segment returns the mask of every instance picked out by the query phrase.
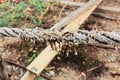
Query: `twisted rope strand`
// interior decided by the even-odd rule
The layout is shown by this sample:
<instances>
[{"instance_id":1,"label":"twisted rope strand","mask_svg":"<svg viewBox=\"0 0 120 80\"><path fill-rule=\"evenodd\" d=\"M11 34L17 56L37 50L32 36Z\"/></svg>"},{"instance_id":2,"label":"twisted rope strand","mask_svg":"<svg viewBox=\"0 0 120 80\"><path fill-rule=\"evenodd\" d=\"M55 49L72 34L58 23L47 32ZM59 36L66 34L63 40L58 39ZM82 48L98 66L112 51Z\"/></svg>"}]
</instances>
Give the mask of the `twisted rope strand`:
<instances>
[{"instance_id":1,"label":"twisted rope strand","mask_svg":"<svg viewBox=\"0 0 120 80\"><path fill-rule=\"evenodd\" d=\"M80 30L76 32L75 31L72 35L71 33L72 37L68 37L65 39L73 40L73 42L78 44L82 43L97 44L95 43L99 44L112 45L119 45L120 43L120 37L119 32L113 32L115 31L110 32L106 31L96 31L94 30L90 31L84 30Z\"/></svg>"},{"instance_id":2,"label":"twisted rope strand","mask_svg":"<svg viewBox=\"0 0 120 80\"><path fill-rule=\"evenodd\" d=\"M75 32L67 32L62 35L61 34L61 33L57 31L45 30L37 27L37 28L32 29L22 28L24 29L16 28L11 28L4 27L0 28L0 36L11 37L16 37L27 40L31 39L40 41L43 40L44 40L50 43L61 42L63 43L61 44L68 44L66 45L73 44L98 44L113 45L118 45L119 47L120 43L120 32L116 32L114 31L110 32L106 31L98 31L94 30L90 31L84 30L79 30Z\"/></svg>"}]
</instances>

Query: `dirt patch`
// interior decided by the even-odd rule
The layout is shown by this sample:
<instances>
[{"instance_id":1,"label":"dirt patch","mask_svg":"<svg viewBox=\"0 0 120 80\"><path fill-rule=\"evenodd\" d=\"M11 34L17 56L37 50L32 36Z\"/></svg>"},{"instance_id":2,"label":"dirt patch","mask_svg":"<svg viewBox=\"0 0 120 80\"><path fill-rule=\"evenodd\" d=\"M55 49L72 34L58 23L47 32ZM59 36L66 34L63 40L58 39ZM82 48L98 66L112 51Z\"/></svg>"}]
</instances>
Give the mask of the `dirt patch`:
<instances>
[{"instance_id":1,"label":"dirt patch","mask_svg":"<svg viewBox=\"0 0 120 80\"><path fill-rule=\"evenodd\" d=\"M48 68L51 67L56 67L52 70L47 70L49 71L53 71L55 74L51 76L53 80L85 80L83 79L87 78L87 80L114 80L114 79L118 80L120 79L119 75L115 75L118 73L120 73L120 67L119 69L120 63L120 51L118 50L105 49L99 48L95 46L85 46L85 47L78 49L79 54L78 55L74 55L74 53L69 53L69 55L68 57L65 53L61 58L61 55L57 57L56 58L49 66ZM26 66L26 65L28 58L26 60L25 56L27 56L31 57L31 53L33 54L36 50L36 52L41 50L38 49L43 48L43 44L41 43L39 43L39 45L27 43L23 44L21 40L14 38L0 38L0 53L4 59L7 58L14 60L18 63L22 64L22 65ZM91 15L87 21L82 25L82 29L91 30L96 30L115 31L120 31L120 21L118 20L111 20L95 17ZM46 16L43 20L41 26L41 28L47 29L54 25L57 21L56 21L58 17L60 12L64 5L58 5L60 6L54 5L53 5L46 15L44 16ZM13 79L19 80L20 78L24 73L24 69L22 69L13 65L7 65L9 70L8 73L9 71L10 76L11 80L15 80ZM120 7L120 1L118 0L104 0L101 5L108 6ZM72 6L66 6L62 12L58 20L58 21L65 16L76 9L76 7ZM74 1L81 2L85 2L89 0L72 0ZM109 14L111 15L119 17L119 15L113 14ZM10 74L10 73L14 73L12 74ZM44 47L46 46L45 44Z\"/></svg>"}]
</instances>

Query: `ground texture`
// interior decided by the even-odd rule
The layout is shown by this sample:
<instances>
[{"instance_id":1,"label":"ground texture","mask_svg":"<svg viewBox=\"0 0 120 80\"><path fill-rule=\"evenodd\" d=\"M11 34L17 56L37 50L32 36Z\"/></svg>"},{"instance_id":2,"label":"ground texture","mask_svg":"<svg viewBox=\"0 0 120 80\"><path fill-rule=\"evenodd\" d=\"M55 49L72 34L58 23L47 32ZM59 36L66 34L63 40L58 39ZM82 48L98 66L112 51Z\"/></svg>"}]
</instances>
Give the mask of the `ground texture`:
<instances>
[{"instance_id":1,"label":"ground texture","mask_svg":"<svg viewBox=\"0 0 120 80\"><path fill-rule=\"evenodd\" d=\"M114 49L109 49L99 48L95 46L82 45L78 47L77 52L78 50L78 55L74 55L74 53L69 53L69 55L63 54L57 56L45 70L43 73L44 74L48 76L53 80L85 80L85 78L88 80L120 80L120 50ZM24 66L28 65L31 61L31 57L33 57L33 54L38 55L37 53L39 53L46 45L42 42L38 43L40 44L38 45L34 43L25 42L19 39L15 38L6 38L2 37L1 39L0 37L0 54L2 57L2 58L6 60L7 59L11 60L14 62ZM92 30L92 29L96 30L115 31L120 31L120 14L117 14L105 13L115 17L119 18L115 20L111 20L103 18L96 17L92 15L90 16L86 22L82 25L82 29ZM41 25L42 28L49 28L62 18L64 17L72 11L76 9L78 7L70 6L66 6L64 10L62 12L60 17L58 19L58 16L63 6L62 4L60 5L55 5L51 7L51 12L45 15ZM25 73L25 70L24 69L19 67L19 66L12 65L5 63L4 64L7 68L6 67L8 75L9 73L9 78L12 80L19 80L21 76ZM120 8L120 1L118 0L105 0L100 4L106 6L116 7ZM85 2L88 0L73 0L71 1L81 2Z\"/></svg>"}]
</instances>

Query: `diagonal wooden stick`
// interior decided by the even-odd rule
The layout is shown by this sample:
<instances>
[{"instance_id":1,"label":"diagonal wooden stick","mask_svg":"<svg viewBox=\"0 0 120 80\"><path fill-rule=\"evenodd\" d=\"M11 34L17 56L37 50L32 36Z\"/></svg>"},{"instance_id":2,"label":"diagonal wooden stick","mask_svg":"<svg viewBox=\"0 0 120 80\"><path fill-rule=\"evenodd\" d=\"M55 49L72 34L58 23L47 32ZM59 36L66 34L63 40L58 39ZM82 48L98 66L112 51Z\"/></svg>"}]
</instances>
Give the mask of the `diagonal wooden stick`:
<instances>
[{"instance_id":1,"label":"diagonal wooden stick","mask_svg":"<svg viewBox=\"0 0 120 80\"><path fill-rule=\"evenodd\" d=\"M63 33L67 31L76 30L81 26L81 25L89 16L94 10L102 1L103 0L90 0L90 1L85 4L87 5L85 5L80 8L79 8L73 13L69 15L65 18L63 20L65 21L60 20L62 21L58 22L55 26L53 26L52 30L58 30L65 25L68 24L64 29L62 32ZM21 80L35 80L33 79L37 76L35 75L39 75L48 65L53 59L57 54L57 52L51 49L50 45L48 45L40 54L37 58L36 57L34 61L33 59L33 62L26 68L32 72L28 72L28 70L23 77L22 76ZM56 26L57 25L59 26Z\"/></svg>"}]
</instances>

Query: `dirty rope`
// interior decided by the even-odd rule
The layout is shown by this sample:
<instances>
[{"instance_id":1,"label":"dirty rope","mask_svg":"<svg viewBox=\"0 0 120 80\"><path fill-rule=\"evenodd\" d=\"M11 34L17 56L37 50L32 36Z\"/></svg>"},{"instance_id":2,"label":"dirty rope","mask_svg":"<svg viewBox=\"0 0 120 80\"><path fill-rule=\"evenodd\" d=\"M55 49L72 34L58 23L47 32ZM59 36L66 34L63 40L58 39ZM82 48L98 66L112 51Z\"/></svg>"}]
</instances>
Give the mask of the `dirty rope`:
<instances>
[{"instance_id":1,"label":"dirty rope","mask_svg":"<svg viewBox=\"0 0 120 80\"><path fill-rule=\"evenodd\" d=\"M67 32L63 34L62 34L58 31L52 31L48 29L49 30L45 30L37 27L37 28L32 29L22 28L23 29L17 28L11 28L3 27L1 28L0 29L0 36L11 37L17 37L21 39L28 40L44 41L46 41L52 44L53 43L61 43L67 45L76 44L74 45L83 44L99 44L112 45L119 46L120 44L120 32L119 32L111 31L113 32L104 31L90 30L92 31L83 30L79 30L75 32Z\"/></svg>"}]
</instances>

